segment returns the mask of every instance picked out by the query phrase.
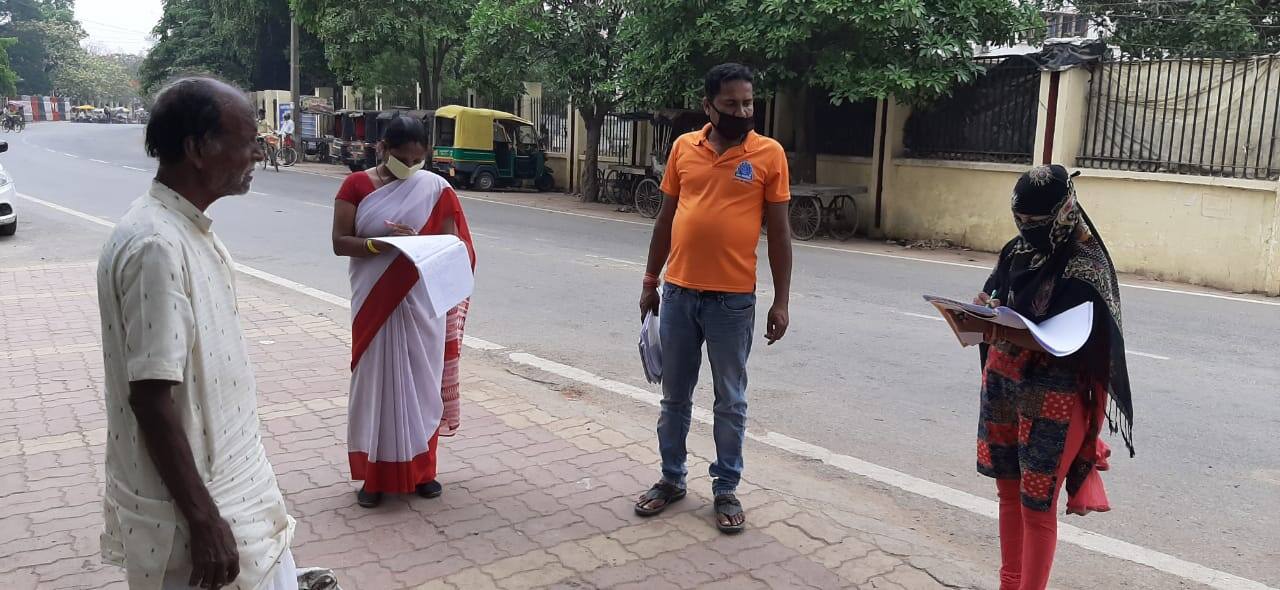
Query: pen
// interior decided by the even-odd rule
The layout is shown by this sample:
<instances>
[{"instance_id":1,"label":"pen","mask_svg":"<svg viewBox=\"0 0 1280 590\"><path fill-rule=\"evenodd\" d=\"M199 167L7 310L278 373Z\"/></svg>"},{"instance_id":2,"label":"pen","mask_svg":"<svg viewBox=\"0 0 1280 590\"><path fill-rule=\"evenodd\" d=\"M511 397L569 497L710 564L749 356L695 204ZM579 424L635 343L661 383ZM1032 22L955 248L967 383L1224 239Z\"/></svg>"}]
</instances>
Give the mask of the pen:
<instances>
[{"instance_id":1,"label":"pen","mask_svg":"<svg viewBox=\"0 0 1280 590\"><path fill-rule=\"evenodd\" d=\"M998 289L996 289L991 292L988 302L988 307L994 307L991 302L994 302L998 296Z\"/></svg>"}]
</instances>

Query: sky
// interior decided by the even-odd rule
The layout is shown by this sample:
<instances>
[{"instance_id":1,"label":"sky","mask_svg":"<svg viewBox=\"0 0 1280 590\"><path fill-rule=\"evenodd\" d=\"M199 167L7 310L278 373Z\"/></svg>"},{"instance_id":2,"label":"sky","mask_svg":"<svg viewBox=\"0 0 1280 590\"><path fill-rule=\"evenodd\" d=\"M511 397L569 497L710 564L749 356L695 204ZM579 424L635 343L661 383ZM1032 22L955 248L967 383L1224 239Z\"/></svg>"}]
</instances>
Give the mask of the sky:
<instances>
[{"instance_id":1,"label":"sky","mask_svg":"<svg viewBox=\"0 0 1280 590\"><path fill-rule=\"evenodd\" d=\"M162 12L161 0L76 0L75 7L76 18L80 21L88 36L85 42L88 46L100 47L113 52L142 53L149 47L148 37L150 31L159 20Z\"/></svg>"}]
</instances>

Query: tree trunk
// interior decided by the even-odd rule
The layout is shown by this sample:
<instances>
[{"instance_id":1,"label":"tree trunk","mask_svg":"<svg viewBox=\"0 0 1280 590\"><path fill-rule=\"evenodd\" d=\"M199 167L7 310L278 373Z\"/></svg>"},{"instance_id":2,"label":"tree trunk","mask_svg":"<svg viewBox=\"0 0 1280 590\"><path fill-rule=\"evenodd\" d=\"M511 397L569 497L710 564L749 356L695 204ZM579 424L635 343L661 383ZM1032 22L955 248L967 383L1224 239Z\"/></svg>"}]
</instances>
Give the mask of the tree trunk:
<instances>
[{"instance_id":1,"label":"tree trunk","mask_svg":"<svg viewBox=\"0 0 1280 590\"><path fill-rule=\"evenodd\" d=\"M802 82L796 86L795 94L797 101L795 129L795 160L790 171L791 177L795 182L810 183L816 183L816 160L817 150L816 143L817 123L813 106L815 94L813 90L809 85Z\"/></svg>"},{"instance_id":2,"label":"tree trunk","mask_svg":"<svg viewBox=\"0 0 1280 590\"><path fill-rule=\"evenodd\" d=\"M418 61L419 95L415 98L426 108L428 108L430 96L429 90L432 83L432 57L428 51L425 31L419 25L418 38Z\"/></svg>"},{"instance_id":3,"label":"tree trunk","mask_svg":"<svg viewBox=\"0 0 1280 590\"><path fill-rule=\"evenodd\" d=\"M581 108L579 112L583 117L586 129L586 142L584 164L582 172L582 201L587 202L598 202L600 188L596 173L599 168L599 147L604 119L603 110Z\"/></svg>"}]
</instances>

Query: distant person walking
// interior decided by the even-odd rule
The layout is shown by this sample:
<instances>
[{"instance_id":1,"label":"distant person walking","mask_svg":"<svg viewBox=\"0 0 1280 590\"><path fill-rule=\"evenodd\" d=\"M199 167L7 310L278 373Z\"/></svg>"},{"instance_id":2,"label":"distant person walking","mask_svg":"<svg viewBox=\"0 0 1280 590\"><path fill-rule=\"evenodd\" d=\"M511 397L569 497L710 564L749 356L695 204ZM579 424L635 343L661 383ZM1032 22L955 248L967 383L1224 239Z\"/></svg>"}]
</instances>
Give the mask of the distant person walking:
<instances>
[{"instance_id":1,"label":"distant person walking","mask_svg":"<svg viewBox=\"0 0 1280 590\"><path fill-rule=\"evenodd\" d=\"M693 394L697 384L705 344L714 378L714 437L718 457L710 468L718 529L726 533L738 533L745 528L745 514L735 492L741 478L747 413L747 363L752 344L756 314L756 252L762 219L767 219L769 260L774 282L774 301L767 315L766 340L772 345L787 333L792 256L788 218L789 174L785 153L779 143L754 132L753 73L747 66L729 63L713 67L706 76L703 108L711 122L702 129L682 135L672 145L661 189L665 198L653 232L640 301L641 314L660 313L660 331L663 359L663 400L657 431L663 477L634 505L637 515L654 516L686 495L686 441L691 421ZM659 277L665 266L665 291L659 295Z\"/></svg>"},{"instance_id":2,"label":"distant person walking","mask_svg":"<svg viewBox=\"0 0 1280 590\"><path fill-rule=\"evenodd\" d=\"M438 436L453 436L459 425L459 362L463 328L469 304L464 301L443 317L433 317L417 268L406 256L372 241L372 237L452 234L463 240L475 262L471 235L458 197L446 180L423 169L429 143L422 120L400 115L390 122L378 148L385 160L373 168L348 175L336 197L332 241L335 254L349 258L353 314L352 371L348 418L349 460L353 479L364 481L356 500L361 507L378 507L385 493L415 493L428 499L441 495L444 487L436 481Z\"/></svg>"},{"instance_id":3,"label":"distant person walking","mask_svg":"<svg viewBox=\"0 0 1280 590\"><path fill-rule=\"evenodd\" d=\"M135 201L108 238L98 263L97 276L104 354L107 433L102 554L106 562L124 567L131 590L166 590L195 587L253 590L296 590L298 586L290 548L294 527L261 440L256 388L237 309L233 260L212 230L206 208L224 196L245 194L251 186L253 166L263 157L256 143L252 108L241 90L209 78L189 78L176 81L159 92L145 135L146 152L160 163L148 193Z\"/></svg>"},{"instance_id":4,"label":"distant person walking","mask_svg":"<svg viewBox=\"0 0 1280 590\"><path fill-rule=\"evenodd\" d=\"M970 331L986 332L982 351L984 371L977 442L977 471L997 480L1002 566L1000 570L1000 590L1042 590L1047 587L1056 548L1058 495L1064 484L1068 493L1067 512L1081 515L1110 510L1099 472L1108 468L1109 448L1099 437L1103 423L1110 418L1112 431L1120 431L1132 457L1132 402L1126 365L1119 291L1115 268L1100 235L1078 202L1072 177L1063 166L1037 166L1020 177L1014 189L1012 208L1019 234L1004 247L996 266L974 303L1010 307L1037 323L1088 302L1093 303L1092 331L1083 349L1067 357L1055 357L1046 352L1029 333L971 320ZM1116 411L1108 416L1108 402Z\"/></svg>"}]
</instances>

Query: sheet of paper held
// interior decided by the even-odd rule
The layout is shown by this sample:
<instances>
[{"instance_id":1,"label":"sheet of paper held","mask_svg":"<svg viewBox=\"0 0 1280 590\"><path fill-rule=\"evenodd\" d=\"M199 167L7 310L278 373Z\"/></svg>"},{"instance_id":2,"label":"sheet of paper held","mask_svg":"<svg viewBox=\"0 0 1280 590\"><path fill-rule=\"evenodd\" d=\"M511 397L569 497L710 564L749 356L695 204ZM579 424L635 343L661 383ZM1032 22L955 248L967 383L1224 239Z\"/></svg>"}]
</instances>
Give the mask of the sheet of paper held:
<instances>
[{"instance_id":1,"label":"sheet of paper held","mask_svg":"<svg viewBox=\"0 0 1280 590\"><path fill-rule=\"evenodd\" d=\"M427 235L423 236L393 236L372 238L377 242L397 249L413 262L419 273L422 284L426 290L429 307L433 317L441 317L472 294L474 287L474 278L466 245L454 235Z\"/></svg>"},{"instance_id":2,"label":"sheet of paper held","mask_svg":"<svg viewBox=\"0 0 1280 590\"><path fill-rule=\"evenodd\" d=\"M980 320L994 323L1011 328L1028 330L1039 344L1052 355L1061 357L1073 354L1083 347L1090 335L1093 322L1093 302L1086 302L1037 324L1008 307L992 308L925 294L925 299L941 313L965 347L982 343L981 333L962 332L954 319L954 313L964 313Z\"/></svg>"}]
</instances>

